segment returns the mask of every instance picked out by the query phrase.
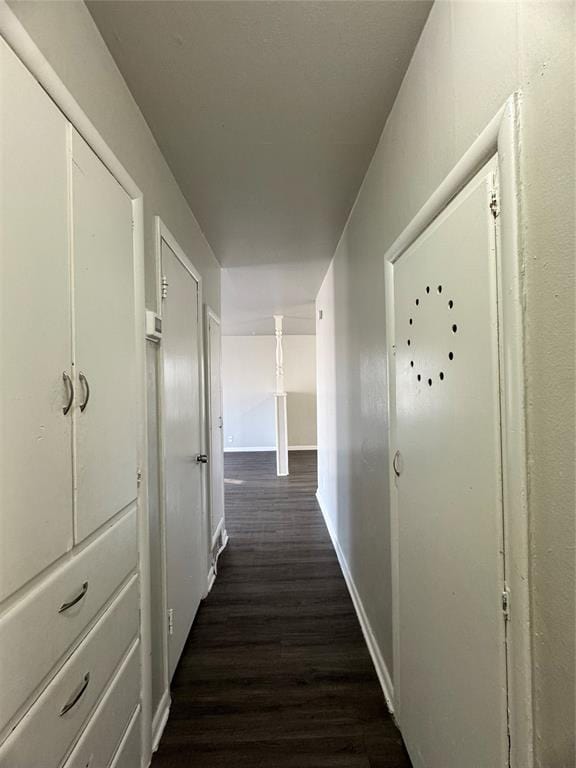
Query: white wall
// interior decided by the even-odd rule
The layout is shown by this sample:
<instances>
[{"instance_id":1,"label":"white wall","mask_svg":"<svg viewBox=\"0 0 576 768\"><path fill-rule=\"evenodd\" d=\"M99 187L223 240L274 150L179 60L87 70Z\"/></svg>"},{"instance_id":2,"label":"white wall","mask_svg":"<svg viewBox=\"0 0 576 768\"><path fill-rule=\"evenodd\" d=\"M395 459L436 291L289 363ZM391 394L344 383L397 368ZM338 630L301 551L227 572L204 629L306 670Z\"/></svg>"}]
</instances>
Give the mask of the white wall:
<instances>
[{"instance_id":1,"label":"white wall","mask_svg":"<svg viewBox=\"0 0 576 768\"><path fill-rule=\"evenodd\" d=\"M288 335L283 338L285 381L285 388L287 392L288 434L289 447L294 446L316 446L317 442L316 383L316 339L314 335Z\"/></svg>"},{"instance_id":2,"label":"white wall","mask_svg":"<svg viewBox=\"0 0 576 768\"><path fill-rule=\"evenodd\" d=\"M324 320L317 320L319 496L337 536L387 666L392 673L392 649L387 422L383 254L509 96L516 88L522 90L522 204L524 208L526 367L531 555L533 671L536 764L541 768L574 767L574 625L575 566L574 561L574 157L574 4L567 2L455 2L445 0L433 8L318 297L317 308L323 310Z\"/></svg>"},{"instance_id":3,"label":"white wall","mask_svg":"<svg viewBox=\"0 0 576 768\"><path fill-rule=\"evenodd\" d=\"M275 389L275 358L276 340L274 336L224 336L222 346L224 421L224 439L225 449L275 448L275 421L273 393ZM308 335L289 335L283 337L285 388L288 393L287 403L288 413L288 437L290 446L316 446L316 380L315 337Z\"/></svg>"}]
</instances>

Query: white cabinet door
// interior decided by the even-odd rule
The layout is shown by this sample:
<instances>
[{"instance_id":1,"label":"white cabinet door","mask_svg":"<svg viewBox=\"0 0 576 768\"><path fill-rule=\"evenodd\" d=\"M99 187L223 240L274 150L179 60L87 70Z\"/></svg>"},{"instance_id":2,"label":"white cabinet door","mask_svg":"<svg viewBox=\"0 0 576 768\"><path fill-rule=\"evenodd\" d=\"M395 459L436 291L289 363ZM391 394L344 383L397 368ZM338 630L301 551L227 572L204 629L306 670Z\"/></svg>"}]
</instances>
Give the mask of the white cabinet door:
<instances>
[{"instance_id":1,"label":"white cabinet door","mask_svg":"<svg viewBox=\"0 0 576 768\"><path fill-rule=\"evenodd\" d=\"M171 678L181 654L198 607L205 584L204 562L203 555L201 465L197 463L196 457L201 451L200 363L198 337L199 314L200 310L198 284L165 241L162 240L162 270L168 282L168 296L163 303L163 393L164 420L166 546L167 599L172 618L169 640L169 669Z\"/></svg>"},{"instance_id":2,"label":"white cabinet door","mask_svg":"<svg viewBox=\"0 0 576 768\"><path fill-rule=\"evenodd\" d=\"M0 473L0 602L68 550L72 544L71 413L63 414L69 392L62 375L71 373L71 333L68 220L67 122L48 96L0 38Z\"/></svg>"},{"instance_id":3,"label":"white cabinet door","mask_svg":"<svg viewBox=\"0 0 576 768\"><path fill-rule=\"evenodd\" d=\"M74 130L72 165L73 199L73 246L76 404L75 408L76 430L75 453L76 475L76 495L75 518L77 541L81 541L137 497L137 432L136 423L134 274L131 200L84 140Z\"/></svg>"},{"instance_id":4,"label":"white cabinet door","mask_svg":"<svg viewBox=\"0 0 576 768\"><path fill-rule=\"evenodd\" d=\"M482 172L394 265L396 417L398 512L399 554L399 720L415 768L507 767L508 763L505 624L501 601L504 580L499 398L498 329L495 224L489 207L493 183L493 166Z\"/></svg>"}]
</instances>

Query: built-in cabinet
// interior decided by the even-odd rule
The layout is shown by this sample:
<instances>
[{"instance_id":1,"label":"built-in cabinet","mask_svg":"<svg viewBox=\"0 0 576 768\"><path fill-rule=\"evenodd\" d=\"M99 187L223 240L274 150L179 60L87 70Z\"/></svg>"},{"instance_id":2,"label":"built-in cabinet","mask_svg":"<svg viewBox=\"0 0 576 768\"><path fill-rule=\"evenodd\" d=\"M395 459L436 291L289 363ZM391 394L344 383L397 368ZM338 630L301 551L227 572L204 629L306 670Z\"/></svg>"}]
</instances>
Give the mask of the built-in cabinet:
<instances>
[{"instance_id":1,"label":"built-in cabinet","mask_svg":"<svg viewBox=\"0 0 576 768\"><path fill-rule=\"evenodd\" d=\"M115 766L129 768L140 764L140 596L138 540L138 457L135 291L132 200L5 42L0 39L0 192L0 765L12 768L75 768Z\"/></svg>"}]
</instances>

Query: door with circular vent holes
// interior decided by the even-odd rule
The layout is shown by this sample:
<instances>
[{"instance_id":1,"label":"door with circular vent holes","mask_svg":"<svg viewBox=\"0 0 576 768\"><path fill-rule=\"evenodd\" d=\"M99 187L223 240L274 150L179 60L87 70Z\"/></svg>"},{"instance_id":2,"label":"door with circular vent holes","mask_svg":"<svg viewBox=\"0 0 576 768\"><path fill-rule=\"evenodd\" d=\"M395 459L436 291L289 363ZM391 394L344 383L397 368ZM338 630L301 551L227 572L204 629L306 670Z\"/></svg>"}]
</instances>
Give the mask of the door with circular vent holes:
<instances>
[{"instance_id":1,"label":"door with circular vent holes","mask_svg":"<svg viewBox=\"0 0 576 768\"><path fill-rule=\"evenodd\" d=\"M490 205L495 183L495 160L480 172L393 266L396 411L395 415L398 522L398 689L400 725L415 768L500 768L508 765L505 617L501 608L504 580L500 429L496 228Z\"/></svg>"}]
</instances>

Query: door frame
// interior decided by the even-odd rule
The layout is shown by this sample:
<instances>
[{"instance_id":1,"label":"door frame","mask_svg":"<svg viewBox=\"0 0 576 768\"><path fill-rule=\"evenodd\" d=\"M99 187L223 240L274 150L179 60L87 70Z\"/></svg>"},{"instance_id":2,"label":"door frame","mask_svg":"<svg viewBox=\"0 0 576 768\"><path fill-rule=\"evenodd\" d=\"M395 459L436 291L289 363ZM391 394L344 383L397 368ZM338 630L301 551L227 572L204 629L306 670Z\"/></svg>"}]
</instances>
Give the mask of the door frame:
<instances>
[{"instance_id":1,"label":"door frame","mask_svg":"<svg viewBox=\"0 0 576 768\"><path fill-rule=\"evenodd\" d=\"M200 453L206 453L207 445L206 431L207 427L205 374L206 368L204 345L204 313L202 276L160 217L156 215L155 222L157 313L162 320L162 271L161 248L163 241L167 244L183 267L198 284L198 320L197 335L199 366L200 439ZM165 469L164 418L163 341L161 337L159 344L159 430L161 434L160 457L160 468L161 518L165 527ZM208 594L208 496L207 471L201 471L201 533L204 544L201 549L202 553L202 568L204 580L202 594L203 599ZM164 549L164 576L166 573L165 553Z\"/></svg>"},{"instance_id":2,"label":"door frame","mask_svg":"<svg viewBox=\"0 0 576 768\"><path fill-rule=\"evenodd\" d=\"M136 405L138 434L137 459L139 478L137 492L140 599L140 613L141 704L142 722L141 735L142 765L149 765L151 758L151 668L149 663L151 647L149 529L148 514L148 485L146 481L148 462L146 385L145 277L144 222L143 193L114 153L15 15L4 0L0 0L0 34L113 176L131 199L133 226L134 292L134 319L136 370Z\"/></svg>"},{"instance_id":3,"label":"door frame","mask_svg":"<svg viewBox=\"0 0 576 768\"><path fill-rule=\"evenodd\" d=\"M158 510L160 537L160 560L161 582L160 587L162 611L163 617L167 617L168 606L167 589L166 552L165 507L164 448L163 424L161 425L163 402L163 370L160 344L159 340L155 340L146 342L154 345L156 392L155 405L157 432L157 460L155 469L158 487ZM151 729L152 753L157 750L166 724L169 716L171 703L169 668L167 621L163 621L162 638L163 692L156 711L153 711L151 702ZM152 678L153 659L151 645L150 652L150 669ZM159 307L159 296L156 300L156 307ZM151 618L152 622L152 606L150 606Z\"/></svg>"},{"instance_id":4,"label":"door frame","mask_svg":"<svg viewBox=\"0 0 576 768\"><path fill-rule=\"evenodd\" d=\"M221 335L221 320L218 314L214 311L210 305L206 304L205 311L206 315L205 330L206 368L206 400L207 418L206 422L207 446L209 450L209 464L211 460L211 451L212 447L210 426L212 418L211 409L211 389L210 385L212 364L211 353L210 328L210 320L214 321L219 326ZM209 552L212 553L220 535L222 536L223 548L226 544L228 539L225 524L225 510L223 510L223 516L214 535L211 534L212 524L212 488L211 481L208 480L209 495L208 516L208 532ZM209 573L209 587L211 588L215 578L215 563L211 563ZM220 364L220 410L223 411L222 381L222 368Z\"/></svg>"},{"instance_id":5,"label":"door frame","mask_svg":"<svg viewBox=\"0 0 576 768\"><path fill-rule=\"evenodd\" d=\"M533 726L529 578L529 539L527 493L527 461L525 415L522 279L525 256L520 235L521 201L518 196L520 155L519 146L520 102L518 94L512 94L448 175L385 253L386 345L388 383L388 436L389 458L397 449L396 432L394 295L393 274L394 264L487 162L493 157L497 157L499 188L499 206L506 216L497 218L497 259L502 457L503 508L506 573L506 587L511 597L507 631L507 652L510 749L510 765L514 768L533 768ZM393 626L393 701L396 714L402 728L399 629L399 549L398 494L392 462L388 461L390 495Z\"/></svg>"}]
</instances>

